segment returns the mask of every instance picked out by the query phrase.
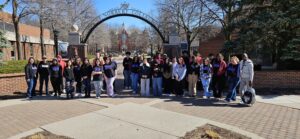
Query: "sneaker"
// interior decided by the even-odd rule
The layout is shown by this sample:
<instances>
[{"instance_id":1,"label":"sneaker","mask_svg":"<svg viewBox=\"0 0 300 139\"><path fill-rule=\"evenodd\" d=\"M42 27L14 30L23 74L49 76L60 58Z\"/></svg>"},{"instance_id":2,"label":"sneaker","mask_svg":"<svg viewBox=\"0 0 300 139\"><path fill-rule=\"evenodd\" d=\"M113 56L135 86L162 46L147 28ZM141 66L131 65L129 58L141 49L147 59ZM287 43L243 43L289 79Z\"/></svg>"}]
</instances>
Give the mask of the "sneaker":
<instances>
[{"instance_id":1,"label":"sneaker","mask_svg":"<svg viewBox=\"0 0 300 139\"><path fill-rule=\"evenodd\" d=\"M204 96L203 95L203 99L206 99L208 97Z\"/></svg>"},{"instance_id":2,"label":"sneaker","mask_svg":"<svg viewBox=\"0 0 300 139\"><path fill-rule=\"evenodd\" d=\"M66 93L66 89L62 89L64 90L61 92Z\"/></svg>"},{"instance_id":3,"label":"sneaker","mask_svg":"<svg viewBox=\"0 0 300 139\"><path fill-rule=\"evenodd\" d=\"M114 94L109 97L112 97L113 98L117 96L118 95Z\"/></svg>"},{"instance_id":4,"label":"sneaker","mask_svg":"<svg viewBox=\"0 0 300 139\"><path fill-rule=\"evenodd\" d=\"M96 99L100 99L100 97L96 97Z\"/></svg>"},{"instance_id":5,"label":"sneaker","mask_svg":"<svg viewBox=\"0 0 300 139\"><path fill-rule=\"evenodd\" d=\"M244 104L244 103L241 99L240 104Z\"/></svg>"}]
</instances>

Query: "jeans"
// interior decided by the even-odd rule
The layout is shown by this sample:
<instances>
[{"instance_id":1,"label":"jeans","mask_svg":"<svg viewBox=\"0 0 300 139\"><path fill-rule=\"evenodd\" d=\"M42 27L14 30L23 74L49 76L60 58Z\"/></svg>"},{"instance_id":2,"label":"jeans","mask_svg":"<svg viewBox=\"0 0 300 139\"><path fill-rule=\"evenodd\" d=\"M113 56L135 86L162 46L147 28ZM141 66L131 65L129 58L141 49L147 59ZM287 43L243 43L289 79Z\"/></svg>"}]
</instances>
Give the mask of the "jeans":
<instances>
[{"instance_id":1,"label":"jeans","mask_svg":"<svg viewBox=\"0 0 300 139\"><path fill-rule=\"evenodd\" d=\"M124 79L124 86L126 87L130 87L131 85L131 76L130 78L131 74L131 71L129 70L125 70L123 71Z\"/></svg>"},{"instance_id":2,"label":"jeans","mask_svg":"<svg viewBox=\"0 0 300 139\"><path fill-rule=\"evenodd\" d=\"M103 85L103 81L93 81L94 87L95 87L96 97L100 97L101 93L102 85Z\"/></svg>"},{"instance_id":3,"label":"jeans","mask_svg":"<svg viewBox=\"0 0 300 139\"><path fill-rule=\"evenodd\" d=\"M228 80L228 86L229 90L226 98L227 101L233 100L234 102L236 99L236 89L239 83L239 78L237 77L229 77Z\"/></svg>"},{"instance_id":4,"label":"jeans","mask_svg":"<svg viewBox=\"0 0 300 139\"><path fill-rule=\"evenodd\" d=\"M211 82L211 78L201 78L201 80L204 92L204 96L209 97L211 97L211 92L210 94L209 89Z\"/></svg>"},{"instance_id":5,"label":"jeans","mask_svg":"<svg viewBox=\"0 0 300 139\"><path fill-rule=\"evenodd\" d=\"M85 97L89 97L90 96L91 88L91 79L89 78L85 78L87 79L83 79L82 84L83 82L85 93Z\"/></svg>"},{"instance_id":6,"label":"jeans","mask_svg":"<svg viewBox=\"0 0 300 139\"><path fill-rule=\"evenodd\" d=\"M114 96L114 90L113 83L115 79L115 77L110 77L112 78L107 78L106 80L106 84L107 88L106 86L107 94L110 96Z\"/></svg>"},{"instance_id":7,"label":"jeans","mask_svg":"<svg viewBox=\"0 0 300 139\"><path fill-rule=\"evenodd\" d=\"M136 92L138 91L138 86L139 74L137 73L131 73L131 82L132 80L131 84L133 91Z\"/></svg>"},{"instance_id":8,"label":"jeans","mask_svg":"<svg viewBox=\"0 0 300 139\"><path fill-rule=\"evenodd\" d=\"M144 96L150 96L150 79L149 78L147 79L143 79L142 77L141 82L141 95Z\"/></svg>"},{"instance_id":9,"label":"jeans","mask_svg":"<svg viewBox=\"0 0 300 139\"><path fill-rule=\"evenodd\" d=\"M32 97L33 89L34 89L34 85L36 81L36 79L30 79L30 81L26 81L27 83L28 88L27 89L27 95L30 99Z\"/></svg>"},{"instance_id":10,"label":"jeans","mask_svg":"<svg viewBox=\"0 0 300 139\"><path fill-rule=\"evenodd\" d=\"M194 74L188 74L188 84L189 88L188 86L189 90L189 95L194 96L196 96L197 91L197 87L198 75Z\"/></svg>"},{"instance_id":11,"label":"jeans","mask_svg":"<svg viewBox=\"0 0 300 139\"><path fill-rule=\"evenodd\" d=\"M67 97L68 99L70 94L72 99L74 96L74 86L73 88L74 81L72 80L65 80L65 85Z\"/></svg>"},{"instance_id":12,"label":"jeans","mask_svg":"<svg viewBox=\"0 0 300 139\"><path fill-rule=\"evenodd\" d=\"M43 89L43 85L45 81L46 95L50 95L49 94L48 88L49 76L44 77L40 76L39 80L40 84L39 91L40 91L40 95L42 95Z\"/></svg>"},{"instance_id":13,"label":"jeans","mask_svg":"<svg viewBox=\"0 0 300 139\"><path fill-rule=\"evenodd\" d=\"M161 96L162 94L162 77L154 77L152 78L153 82L152 86L153 90L153 95L156 96Z\"/></svg>"}]
</instances>

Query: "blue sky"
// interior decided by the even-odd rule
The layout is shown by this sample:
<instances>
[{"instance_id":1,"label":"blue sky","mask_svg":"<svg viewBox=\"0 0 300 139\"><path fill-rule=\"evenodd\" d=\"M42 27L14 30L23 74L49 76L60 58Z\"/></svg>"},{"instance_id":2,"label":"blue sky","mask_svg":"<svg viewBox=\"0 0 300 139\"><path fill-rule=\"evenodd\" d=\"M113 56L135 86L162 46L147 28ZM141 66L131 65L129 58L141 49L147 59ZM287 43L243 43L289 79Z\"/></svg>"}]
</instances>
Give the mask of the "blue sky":
<instances>
[{"instance_id":1,"label":"blue sky","mask_svg":"<svg viewBox=\"0 0 300 139\"><path fill-rule=\"evenodd\" d=\"M109 9L116 8L120 7L121 3L125 3L123 2L129 3L129 8L132 8L140 10L145 13L148 14L157 15L155 4L155 0L93 0L94 3L98 13L99 14L103 13L109 10ZM105 23L114 25L115 24L121 24L124 22L127 27L130 26L136 26L140 28L148 27L148 24L138 19L130 17L117 17L106 21ZM10 12L10 14L12 10L11 5L11 3L4 8L4 11ZM0 0L1 4L2 3L6 0Z\"/></svg>"}]
</instances>

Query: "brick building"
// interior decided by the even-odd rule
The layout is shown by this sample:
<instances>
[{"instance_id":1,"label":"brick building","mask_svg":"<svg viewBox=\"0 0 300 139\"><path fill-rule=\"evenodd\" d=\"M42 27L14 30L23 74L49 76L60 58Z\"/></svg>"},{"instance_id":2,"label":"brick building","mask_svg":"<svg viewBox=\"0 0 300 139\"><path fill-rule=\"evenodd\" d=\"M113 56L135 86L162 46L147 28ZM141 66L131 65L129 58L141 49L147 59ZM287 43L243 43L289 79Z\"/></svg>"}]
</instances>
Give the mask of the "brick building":
<instances>
[{"instance_id":1,"label":"brick building","mask_svg":"<svg viewBox=\"0 0 300 139\"><path fill-rule=\"evenodd\" d=\"M200 53L203 57L207 57L210 54L214 54L214 55L219 53L222 49L224 45L225 39L223 34L222 33L218 33L215 37L212 37L202 42L199 42L199 49L198 49Z\"/></svg>"},{"instance_id":2,"label":"brick building","mask_svg":"<svg viewBox=\"0 0 300 139\"><path fill-rule=\"evenodd\" d=\"M41 56L40 35L40 28L38 27L28 25L19 23L19 27L20 33L21 51L21 55L22 59L27 59L32 56L36 59L41 59L42 54ZM10 47L4 48L0 48L0 52L3 53L2 58L3 61L5 61L17 59L17 51L16 46L15 33L14 26L12 22L12 15L8 13L4 12L0 12L0 29L4 31L6 39L9 41ZM44 29L44 45L45 55L50 58L50 57L54 57L54 42L50 37L50 30L48 29Z\"/></svg>"}]
</instances>

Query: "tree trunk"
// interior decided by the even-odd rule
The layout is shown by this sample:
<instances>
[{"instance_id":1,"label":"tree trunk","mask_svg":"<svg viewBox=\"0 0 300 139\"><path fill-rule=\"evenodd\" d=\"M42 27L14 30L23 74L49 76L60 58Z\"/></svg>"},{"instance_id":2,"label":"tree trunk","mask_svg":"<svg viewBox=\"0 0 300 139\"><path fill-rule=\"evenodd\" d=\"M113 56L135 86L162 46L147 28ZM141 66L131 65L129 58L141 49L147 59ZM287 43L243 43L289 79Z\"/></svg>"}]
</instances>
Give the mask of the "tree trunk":
<instances>
[{"instance_id":1,"label":"tree trunk","mask_svg":"<svg viewBox=\"0 0 300 139\"><path fill-rule=\"evenodd\" d=\"M15 32L16 45L17 51L17 60L21 60L22 59L21 54L20 36L19 31L19 17L17 17L17 11L18 5L16 0L13 0L12 3L13 11L12 18L14 26ZM25 59L25 54L24 57Z\"/></svg>"},{"instance_id":2,"label":"tree trunk","mask_svg":"<svg viewBox=\"0 0 300 139\"><path fill-rule=\"evenodd\" d=\"M187 43L188 51L188 56L192 55L191 54L191 42L192 44L191 39L191 33L189 30L186 34Z\"/></svg>"},{"instance_id":3,"label":"tree trunk","mask_svg":"<svg viewBox=\"0 0 300 139\"><path fill-rule=\"evenodd\" d=\"M44 47L45 49L44 44L44 32L43 23L43 19L42 18L44 17L40 16L40 40L41 52L41 56L42 58L45 54Z\"/></svg>"}]
</instances>

